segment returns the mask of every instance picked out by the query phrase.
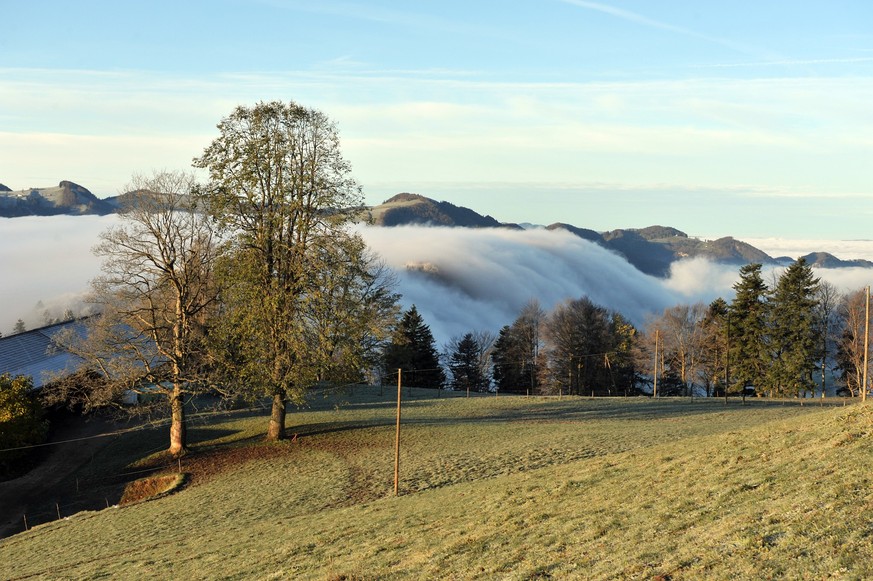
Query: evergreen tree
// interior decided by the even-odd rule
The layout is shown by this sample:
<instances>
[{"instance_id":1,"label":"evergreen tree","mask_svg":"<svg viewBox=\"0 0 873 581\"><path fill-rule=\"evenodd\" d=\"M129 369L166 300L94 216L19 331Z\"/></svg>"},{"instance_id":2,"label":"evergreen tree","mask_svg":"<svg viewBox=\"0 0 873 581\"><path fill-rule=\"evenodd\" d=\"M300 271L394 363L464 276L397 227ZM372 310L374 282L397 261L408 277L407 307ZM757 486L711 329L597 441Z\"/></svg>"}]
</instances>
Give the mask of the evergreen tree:
<instances>
[{"instance_id":1,"label":"evergreen tree","mask_svg":"<svg viewBox=\"0 0 873 581\"><path fill-rule=\"evenodd\" d=\"M812 269L801 257L785 271L779 279L771 296L769 335L769 344L771 359L766 378L767 387L771 394L800 396L803 391L814 390L812 375L815 368L817 342L815 335L816 328L815 323L816 296L819 280L813 276Z\"/></svg>"},{"instance_id":2,"label":"evergreen tree","mask_svg":"<svg viewBox=\"0 0 873 581\"><path fill-rule=\"evenodd\" d=\"M723 298L719 298L710 303L702 322L703 348L701 354L701 377L708 396L715 395L719 391L723 394L727 384L728 364L728 320L729 306Z\"/></svg>"},{"instance_id":3,"label":"evergreen tree","mask_svg":"<svg viewBox=\"0 0 873 581\"><path fill-rule=\"evenodd\" d=\"M542 345L540 333L545 315L537 300L531 300L524 307L512 325L503 328L494 344L492 358L494 366L493 375L499 391L511 392L530 393L539 387L541 365L543 359L540 352Z\"/></svg>"},{"instance_id":4,"label":"evergreen tree","mask_svg":"<svg viewBox=\"0 0 873 581\"><path fill-rule=\"evenodd\" d=\"M471 333L467 333L457 344L456 348L450 355L449 367L453 376L451 384L455 390L466 390L469 394L469 390L483 391L488 387L480 367L480 356L481 348L478 342Z\"/></svg>"},{"instance_id":5,"label":"evergreen tree","mask_svg":"<svg viewBox=\"0 0 873 581\"><path fill-rule=\"evenodd\" d=\"M383 359L385 375L390 376L398 369L403 369L402 380L403 385L434 388L441 388L445 381L445 375L439 361L439 357L430 328L425 322L413 304L404 314L395 332L391 342L386 346Z\"/></svg>"},{"instance_id":6,"label":"evergreen tree","mask_svg":"<svg viewBox=\"0 0 873 581\"><path fill-rule=\"evenodd\" d=\"M524 391L529 388L529 383L524 376L523 356L518 337L514 334L512 326L506 325L500 331L492 352L493 376L495 383L499 391L511 392Z\"/></svg>"},{"instance_id":7,"label":"evergreen tree","mask_svg":"<svg viewBox=\"0 0 873 581\"><path fill-rule=\"evenodd\" d=\"M617 312L613 312L611 316L611 347L604 360L610 379L607 389L609 395L618 395L619 391L627 396L629 388L634 388L635 378L635 368L633 358L633 349L637 336L637 330L624 316Z\"/></svg>"},{"instance_id":8,"label":"evergreen tree","mask_svg":"<svg viewBox=\"0 0 873 581\"><path fill-rule=\"evenodd\" d=\"M13 334L16 334L23 333L27 330L24 322L22 319L18 319L15 324L13 328Z\"/></svg>"},{"instance_id":9,"label":"evergreen tree","mask_svg":"<svg viewBox=\"0 0 873 581\"><path fill-rule=\"evenodd\" d=\"M587 296L559 304L546 319L543 329L548 359L547 378L549 385L561 392L573 394L590 394L611 384L607 360L613 346L611 313L605 308L594 303Z\"/></svg>"},{"instance_id":10,"label":"evergreen tree","mask_svg":"<svg viewBox=\"0 0 873 581\"><path fill-rule=\"evenodd\" d=\"M736 383L741 388L758 385L764 380L770 360L767 343L768 298L768 290L762 279L760 262L743 266L740 270L740 279L734 286L736 293L729 310L729 353L731 369L731 381Z\"/></svg>"}]
</instances>

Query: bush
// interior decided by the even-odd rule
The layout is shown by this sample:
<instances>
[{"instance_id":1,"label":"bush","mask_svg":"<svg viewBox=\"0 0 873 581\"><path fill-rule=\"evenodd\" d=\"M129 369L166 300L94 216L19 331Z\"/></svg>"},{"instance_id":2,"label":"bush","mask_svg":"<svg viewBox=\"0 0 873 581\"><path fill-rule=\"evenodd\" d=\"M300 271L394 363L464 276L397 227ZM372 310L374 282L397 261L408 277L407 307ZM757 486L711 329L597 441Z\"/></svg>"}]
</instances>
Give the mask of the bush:
<instances>
[{"instance_id":1,"label":"bush","mask_svg":"<svg viewBox=\"0 0 873 581\"><path fill-rule=\"evenodd\" d=\"M0 478L5 478L17 473L30 450L26 449L15 449L42 443L47 439L48 423L44 418L42 407L32 393L32 380L24 376L12 377L8 374L1 374L0 379Z\"/></svg>"}]
</instances>

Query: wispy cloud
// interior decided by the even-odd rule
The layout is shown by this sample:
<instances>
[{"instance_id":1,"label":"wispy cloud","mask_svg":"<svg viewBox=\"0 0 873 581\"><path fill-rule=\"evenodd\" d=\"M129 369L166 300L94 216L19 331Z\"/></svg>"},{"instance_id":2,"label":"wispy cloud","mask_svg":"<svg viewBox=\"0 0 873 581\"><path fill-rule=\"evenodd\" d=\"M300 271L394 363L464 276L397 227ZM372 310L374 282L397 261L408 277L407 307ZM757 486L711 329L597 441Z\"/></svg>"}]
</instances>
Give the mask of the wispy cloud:
<instances>
[{"instance_id":1,"label":"wispy cloud","mask_svg":"<svg viewBox=\"0 0 873 581\"><path fill-rule=\"evenodd\" d=\"M312 2L305 0L258 0L258 2L277 8L294 10L372 23L390 25L406 29L420 29L456 33L474 32L479 33L488 32L482 27L469 24L462 19L454 20L428 13L394 9L376 5L372 2L366 2L323 0ZM426 6L426 4L409 3L405 6Z\"/></svg>"},{"instance_id":2,"label":"wispy cloud","mask_svg":"<svg viewBox=\"0 0 873 581\"><path fill-rule=\"evenodd\" d=\"M751 47L725 39L705 34L683 27L670 24L627 10L606 4L584 0L558 0L564 3L586 9L604 13L629 22L652 28L658 29L720 45L743 53L752 54L760 52Z\"/></svg>"},{"instance_id":3,"label":"wispy cloud","mask_svg":"<svg viewBox=\"0 0 873 581\"><path fill-rule=\"evenodd\" d=\"M397 191L421 191L428 183L516 184L503 191L524 191L524 184L570 184L570 188L601 182L616 189L652 189L653 195L668 192L720 192L734 200L782 197L840 200L870 194L868 164L873 148L873 119L868 96L873 90L873 79L862 77L741 79L709 78L625 82L590 82L489 79L449 70L339 72L335 71L233 72L190 76L131 71L111 73L8 68L0 71L0 110L4 126L0 142L0 181L13 188L52 185L61 179L75 180L103 196L116 193L135 171L188 166L216 134L215 124L236 106L264 99L293 99L327 112L341 127L343 149L364 185L392 183ZM600 210L601 221L607 229L626 226ZM684 216L680 227L693 221L679 205L672 208Z\"/></svg>"},{"instance_id":4,"label":"wispy cloud","mask_svg":"<svg viewBox=\"0 0 873 581\"><path fill-rule=\"evenodd\" d=\"M809 59L789 59L728 63L693 64L689 67L701 69L709 68L718 69L738 68L800 66L818 65L841 64L861 64L873 62L873 57L853 57L851 58L831 58Z\"/></svg>"}]
</instances>

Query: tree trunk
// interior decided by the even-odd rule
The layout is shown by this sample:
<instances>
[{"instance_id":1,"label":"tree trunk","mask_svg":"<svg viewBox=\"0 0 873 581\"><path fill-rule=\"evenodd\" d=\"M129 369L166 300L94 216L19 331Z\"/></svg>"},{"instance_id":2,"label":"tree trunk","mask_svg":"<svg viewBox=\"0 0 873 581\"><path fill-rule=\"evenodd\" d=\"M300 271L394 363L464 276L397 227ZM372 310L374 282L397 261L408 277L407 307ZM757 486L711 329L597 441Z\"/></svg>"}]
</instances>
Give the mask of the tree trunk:
<instances>
[{"instance_id":1,"label":"tree trunk","mask_svg":"<svg viewBox=\"0 0 873 581\"><path fill-rule=\"evenodd\" d=\"M269 441L277 441L285 438L286 402L285 392L283 390L274 393L272 403L271 415L266 440Z\"/></svg>"},{"instance_id":2,"label":"tree trunk","mask_svg":"<svg viewBox=\"0 0 873 581\"><path fill-rule=\"evenodd\" d=\"M171 412L170 443L169 451L172 455L177 456L185 454L187 451L186 418L185 420L183 393L180 385L176 383L170 396Z\"/></svg>"}]
</instances>

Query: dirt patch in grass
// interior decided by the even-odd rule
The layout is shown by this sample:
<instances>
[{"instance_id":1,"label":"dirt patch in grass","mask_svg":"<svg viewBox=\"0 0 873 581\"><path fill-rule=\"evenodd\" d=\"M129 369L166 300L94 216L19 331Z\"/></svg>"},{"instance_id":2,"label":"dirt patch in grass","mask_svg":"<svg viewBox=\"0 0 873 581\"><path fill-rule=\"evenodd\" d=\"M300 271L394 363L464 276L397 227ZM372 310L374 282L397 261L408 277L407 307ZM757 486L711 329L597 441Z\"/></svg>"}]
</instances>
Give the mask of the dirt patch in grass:
<instances>
[{"instance_id":1,"label":"dirt patch in grass","mask_svg":"<svg viewBox=\"0 0 873 581\"><path fill-rule=\"evenodd\" d=\"M288 454L292 448L293 444L284 441L273 444L269 444L261 442L237 447L221 447L184 457L182 461L183 470L191 475L191 485L198 485L210 481L216 477L234 471L244 465L254 461L267 460Z\"/></svg>"},{"instance_id":2,"label":"dirt patch in grass","mask_svg":"<svg viewBox=\"0 0 873 581\"><path fill-rule=\"evenodd\" d=\"M183 473L155 476L143 478L130 483L125 488L122 497L119 503L122 506L128 505L160 497L179 489L187 481L187 475Z\"/></svg>"},{"instance_id":3,"label":"dirt patch in grass","mask_svg":"<svg viewBox=\"0 0 873 581\"><path fill-rule=\"evenodd\" d=\"M174 469L187 475L186 486L196 486L206 483L224 474L232 472L251 462L271 459L288 454L296 444L289 440L276 443L267 443L260 441L246 442L240 445L221 445L205 449L194 449L180 458L176 458L166 452L154 455L147 460L136 464L137 471L156 472Z\"/></svg>"}]
</instances>

